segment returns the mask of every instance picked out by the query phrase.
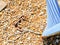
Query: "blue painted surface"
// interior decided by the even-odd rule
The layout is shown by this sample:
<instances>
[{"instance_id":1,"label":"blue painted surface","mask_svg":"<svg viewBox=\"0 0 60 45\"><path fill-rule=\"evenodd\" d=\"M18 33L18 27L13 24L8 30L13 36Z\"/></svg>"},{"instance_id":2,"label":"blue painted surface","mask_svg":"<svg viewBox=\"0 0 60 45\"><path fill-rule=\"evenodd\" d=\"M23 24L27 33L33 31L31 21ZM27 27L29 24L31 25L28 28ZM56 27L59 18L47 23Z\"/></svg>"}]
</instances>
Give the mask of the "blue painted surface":
<instances>
[{"instance_id":1,"label":"blue painted surface","mask_svg":"<svg viewBox=\"0 0 60 45\"><path fill-rule=\"evenodd\" d=\"M58 24L57 24L49 29L44 31L42 36L46 36L46 37L54 35L57 33L60 33L60 23Z\"/></svg>"},{"instance_id":2,"label":"blue painted surface","mask_svg":"<svg viewBox=\"0 0 60 45\"><path fill-rule=\"evenodd\" d=\"M42 35L43 36L48 36L54 34L58 32L60 32L60 28L59 30L60 24L60 10L57 0L46 0L47 6L47 15L48 13L47 18L47 25L45 30Z\"/></svg>"}]
</instances>

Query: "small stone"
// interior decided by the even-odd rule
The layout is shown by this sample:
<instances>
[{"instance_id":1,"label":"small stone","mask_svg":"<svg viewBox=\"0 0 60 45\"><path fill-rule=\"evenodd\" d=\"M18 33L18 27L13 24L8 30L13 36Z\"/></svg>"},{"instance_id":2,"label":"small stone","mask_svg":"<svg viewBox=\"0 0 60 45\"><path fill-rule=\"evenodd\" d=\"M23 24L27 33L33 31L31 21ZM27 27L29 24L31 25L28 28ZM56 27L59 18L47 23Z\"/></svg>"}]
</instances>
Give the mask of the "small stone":
<instances>
[{"instance_id":1,"label":"small stone","mask_svg":"<svg viewBox=\"0 0 60 45\"><path fill-rule=\"evenodd\" d=\"M5 1L0 1L0 11L4 8L6 7L7 3L3 2Z\"/></svg>"},{"instance_id":2,"label":"small stone","mask_svg":"<svg viewBox=\"0 0 60 45\"><path fill-rule=\"evenodd\" d=\"M29 40L32 38L30 37L26 38Z\"/></svg>"}]
</instances>

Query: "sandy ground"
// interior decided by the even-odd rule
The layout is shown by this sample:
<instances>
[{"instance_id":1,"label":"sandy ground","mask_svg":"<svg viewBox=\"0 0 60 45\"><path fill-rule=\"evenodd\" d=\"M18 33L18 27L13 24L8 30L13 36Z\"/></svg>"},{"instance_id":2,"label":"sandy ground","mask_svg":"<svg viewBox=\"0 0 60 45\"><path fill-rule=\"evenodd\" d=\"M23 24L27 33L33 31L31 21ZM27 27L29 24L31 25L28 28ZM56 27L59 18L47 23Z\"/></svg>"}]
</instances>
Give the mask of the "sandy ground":
<instances>
[{"instance_id":1,"label":"sandy ground","mask_svg":"<svg viewBox=\"0 0 60 45\"><path fill-rule=\"evenodd\" d=\"M0 45L43 45L42 35L41 37L41 35L46 25L46 14L47 16L46 11L46 4L45 0L3 0L6 4L7 2L7 6L0 12Z\"/></svg>"}]
</instances>

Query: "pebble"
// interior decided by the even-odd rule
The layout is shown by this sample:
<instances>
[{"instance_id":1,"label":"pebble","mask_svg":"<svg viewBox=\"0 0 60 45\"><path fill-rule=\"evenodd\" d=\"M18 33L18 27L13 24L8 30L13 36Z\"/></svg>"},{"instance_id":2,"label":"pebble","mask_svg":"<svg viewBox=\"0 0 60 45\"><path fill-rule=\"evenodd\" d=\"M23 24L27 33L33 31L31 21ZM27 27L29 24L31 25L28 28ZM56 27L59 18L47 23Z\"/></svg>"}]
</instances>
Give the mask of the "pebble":
<instances>
[{"instance_id":1,"label":"pebble","mask_svg":"<svg viewBox=\"0 0 60 45\"><path fill-rule=\"evenodd\" d=\"M4 9L7 5L7 3L3 1L0 1L0 10L1 12L3 8Z\"/></svg>"}]
</instances>

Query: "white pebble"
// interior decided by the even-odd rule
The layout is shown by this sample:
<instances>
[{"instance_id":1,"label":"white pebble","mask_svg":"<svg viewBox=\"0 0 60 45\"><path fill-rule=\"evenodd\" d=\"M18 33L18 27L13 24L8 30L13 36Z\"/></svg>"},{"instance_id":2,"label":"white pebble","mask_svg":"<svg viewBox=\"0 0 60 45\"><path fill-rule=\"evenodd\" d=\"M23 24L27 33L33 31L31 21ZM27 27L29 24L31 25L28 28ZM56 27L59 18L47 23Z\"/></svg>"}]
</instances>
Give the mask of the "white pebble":
<instances>
[{"instance_id":1,"label":"white pebble","mask_svg":"<svg viewBox=\"0 0 60 45\"><path fill-rule=\"evenodd\" d=\"M5 1L0 1L0 11L4 8L6 7L7 3L3 2Z\"/></svg>"}]
</instances>

